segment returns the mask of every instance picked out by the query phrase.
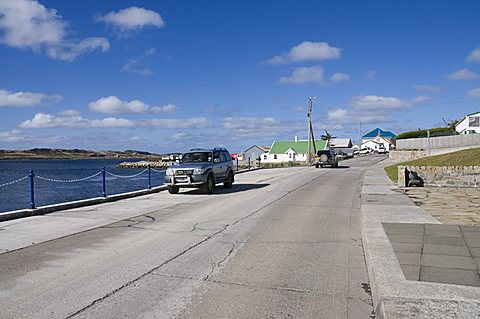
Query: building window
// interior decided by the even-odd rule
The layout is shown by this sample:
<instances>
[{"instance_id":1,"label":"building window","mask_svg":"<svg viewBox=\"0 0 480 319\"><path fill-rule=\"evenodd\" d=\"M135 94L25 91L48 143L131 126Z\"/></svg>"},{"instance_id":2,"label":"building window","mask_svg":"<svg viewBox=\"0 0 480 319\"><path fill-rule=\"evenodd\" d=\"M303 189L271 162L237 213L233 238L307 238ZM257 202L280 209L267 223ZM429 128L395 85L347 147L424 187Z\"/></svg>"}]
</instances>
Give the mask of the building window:
<instances>
[{"instance_id":1,"label":"building window","mask_svg":"<svg viewBox=\"0 0 480 319\"><path fill-rule=\"evenodd\" d=\"M274 155L274 159L277 159L277 155L275 153Z\"/></svg>"},{"instance_id":2,"label":"building window","mask_svg":"<svg viewBox=\"0 0 480 319\"><path fill-rule=\"evenodd\" d=\"M267 155L264 155L264 160L267 160Z\"/></svg>"},{"instance_id":3,"label":"building window","mask_svg":"<svg viewBox=\"0 0 480 319\"><path fill-rule=\"evenodd\" d=\"M289 159L293 158L292 157L292 153L289 153Z\"/></svg>"},{"instance_id":4,"label":"building window","mask_svg":"<svg viewBox=\"0 0 480 319\"><path fill-rule=\"evenodd\" d=\"M469 126L472 127L480 127L480 116L477 116L473 117L469 117Z\"/></svg>"}]
</instances>

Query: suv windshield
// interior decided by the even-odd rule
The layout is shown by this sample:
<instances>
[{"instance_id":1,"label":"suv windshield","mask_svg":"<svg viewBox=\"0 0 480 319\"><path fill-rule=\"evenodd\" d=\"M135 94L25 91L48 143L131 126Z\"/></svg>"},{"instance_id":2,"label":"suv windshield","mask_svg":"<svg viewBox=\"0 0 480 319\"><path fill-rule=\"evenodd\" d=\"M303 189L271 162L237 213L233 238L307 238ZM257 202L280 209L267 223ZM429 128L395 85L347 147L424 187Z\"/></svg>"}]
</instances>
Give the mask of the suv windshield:
<instances>
[{"instance_id":1,"label":"suv windshield","mask_svg":"<svg viewBox=\"0 0 480 319\"><path fill-rule=\"evenodd\" d=\"M182 163L190 163L207 162L211 162L212 158L212 153L210 152L193 152L189 153L185 153L182 158Z\"/></svg>"}]
</instances>

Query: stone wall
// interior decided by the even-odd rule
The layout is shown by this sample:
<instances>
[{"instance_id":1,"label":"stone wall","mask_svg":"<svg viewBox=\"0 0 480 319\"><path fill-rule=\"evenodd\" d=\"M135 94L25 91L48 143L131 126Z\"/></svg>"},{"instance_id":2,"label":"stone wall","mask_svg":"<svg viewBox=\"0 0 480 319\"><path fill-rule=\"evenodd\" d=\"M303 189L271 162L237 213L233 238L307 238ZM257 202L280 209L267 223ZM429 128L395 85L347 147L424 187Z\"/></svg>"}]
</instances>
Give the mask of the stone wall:
<instances>
[{"instance_id":1,"label":"stone wall","mask_svg":"<svg viewBox=\"0 0 480 319\"><path fill-rule=\"evenodd\" d=\"M480 187L480 166L398 166L398 181L397 183L398 187L405 187L405 169L416 172L423 180L425 186L452 187Z\"/></svg>"},{"instance_id":2,"label":"stone wall","mask_svg":"<svg viewBox=\"0 0 480 319\"><path fill-rule=\"evenodd\" d=\"M389 152L389 157L391 161L396 163L408 161L417 159L422 158L428 156L426 151L424 150L393 150Z\"/></svg>"}]
</instances>

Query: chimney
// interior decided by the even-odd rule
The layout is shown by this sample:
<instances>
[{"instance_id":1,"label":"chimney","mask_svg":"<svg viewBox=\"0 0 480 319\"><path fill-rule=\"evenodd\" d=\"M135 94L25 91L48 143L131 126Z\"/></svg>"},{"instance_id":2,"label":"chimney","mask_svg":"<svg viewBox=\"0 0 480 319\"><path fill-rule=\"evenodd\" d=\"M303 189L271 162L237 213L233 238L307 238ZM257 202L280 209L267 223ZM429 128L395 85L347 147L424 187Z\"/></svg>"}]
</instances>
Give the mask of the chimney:
<instances>
[{"instance_id":1,"label":"chimney","mask_svg":"<svg viewBox=\"0 0 480 319\"><path fill-rule=\"evenodd\" d=\"M295 136L294 138L295 142L298 142L298 136Z\"/></svg>"}]
</instances>

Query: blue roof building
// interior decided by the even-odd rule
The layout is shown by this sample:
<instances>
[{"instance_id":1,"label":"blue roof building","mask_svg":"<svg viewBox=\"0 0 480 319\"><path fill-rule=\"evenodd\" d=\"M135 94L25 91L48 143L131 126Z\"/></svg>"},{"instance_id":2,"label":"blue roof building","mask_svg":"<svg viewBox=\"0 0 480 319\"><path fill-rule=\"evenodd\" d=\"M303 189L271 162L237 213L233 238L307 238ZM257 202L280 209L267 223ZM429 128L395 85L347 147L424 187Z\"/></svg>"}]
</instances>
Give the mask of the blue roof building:
<instances>
[{"instance_id":1,"label":"blue roof building","mask_svg":"<svg viewBox=\"0 0 480 319\"><path fill-rule=\"evenodd\" d=\"M363 139L371 139L379 136L380 137L381 137L393 140L396 139L396 135L390 131L384 131L378 128L376 128L363 136Z\"/></svg>"},{"instance_id":2,"label":"blue roof building","mask_svg":"<svg viewBox=\"0 0 480 319\"><path fill-rule=\"evenodd\" d=\"M396 135L390 131L384 131L378 128L377 128L362 136L363 138L361 148L367 147L378 151L377 147L380 147L380 144L387 152L395 148L395 143Z\"/></svg>"}]
</instances>

